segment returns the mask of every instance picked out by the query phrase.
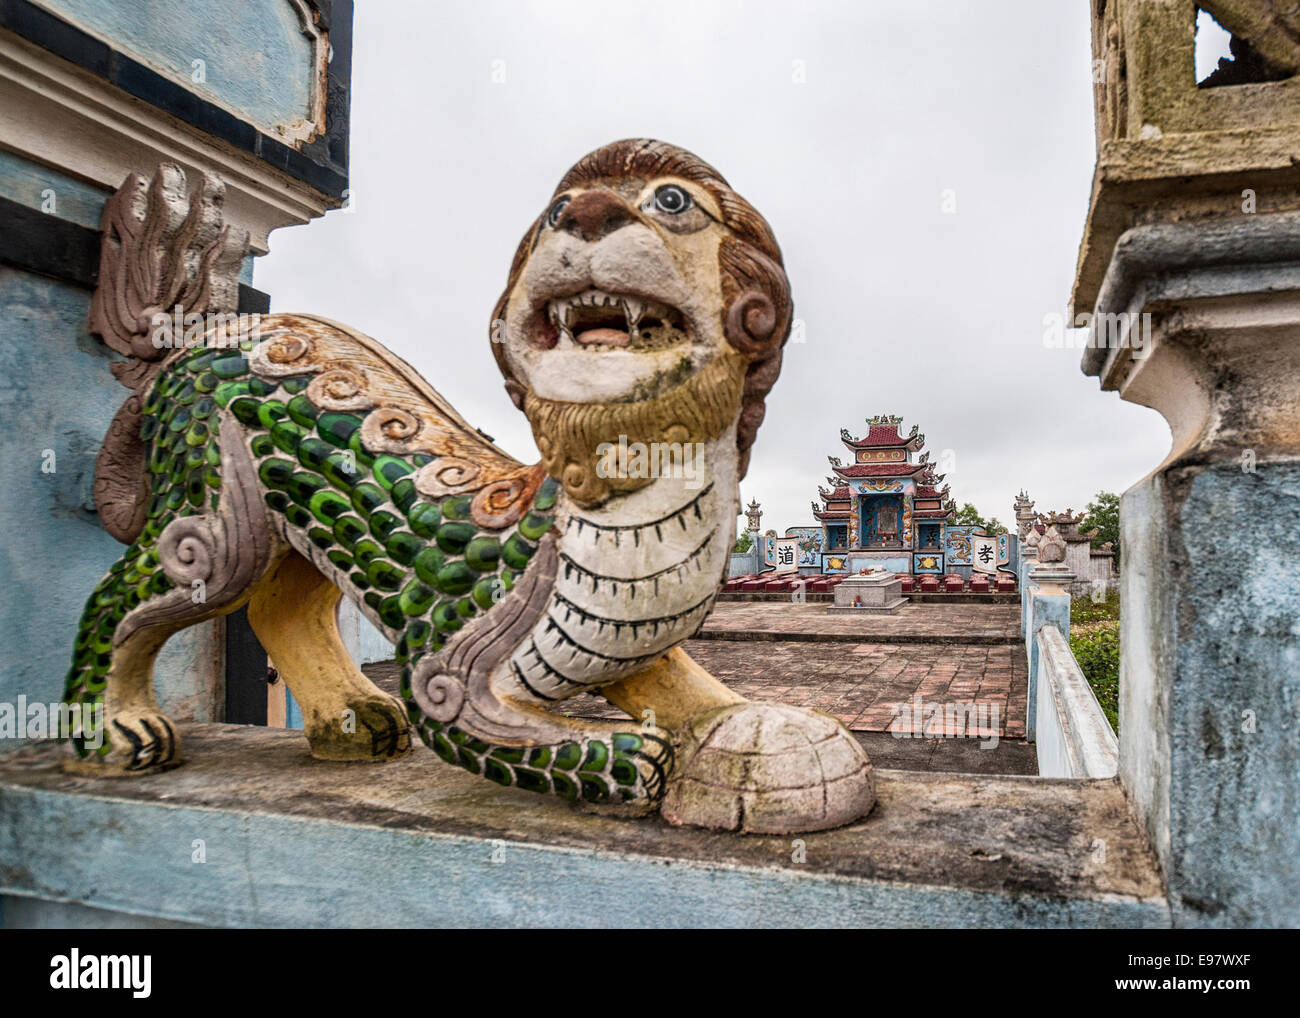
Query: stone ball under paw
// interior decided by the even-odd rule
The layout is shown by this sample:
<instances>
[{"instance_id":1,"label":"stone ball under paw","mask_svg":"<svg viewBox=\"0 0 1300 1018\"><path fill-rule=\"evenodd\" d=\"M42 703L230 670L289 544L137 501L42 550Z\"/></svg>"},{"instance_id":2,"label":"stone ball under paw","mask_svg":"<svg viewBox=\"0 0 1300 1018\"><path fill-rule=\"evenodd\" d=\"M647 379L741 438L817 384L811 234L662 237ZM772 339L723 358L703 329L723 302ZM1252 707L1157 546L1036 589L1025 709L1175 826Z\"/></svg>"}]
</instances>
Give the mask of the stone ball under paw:
<instances>
[{"instance_id":1,"label":"stone ball under paw","mask_svg":"<svg viewBox=\"0 0 1300 1018\"><path fill-rule=\"evenodd\" d=\"M750 833L783 834L831 829L862 818L876 802L872 769L866 752L848 730L832 717L812 710L780 704L747 702L715 708L687 721L679 733L677 772L666 794L660 812L669 823Z\"/></svg>"}]
</instances>

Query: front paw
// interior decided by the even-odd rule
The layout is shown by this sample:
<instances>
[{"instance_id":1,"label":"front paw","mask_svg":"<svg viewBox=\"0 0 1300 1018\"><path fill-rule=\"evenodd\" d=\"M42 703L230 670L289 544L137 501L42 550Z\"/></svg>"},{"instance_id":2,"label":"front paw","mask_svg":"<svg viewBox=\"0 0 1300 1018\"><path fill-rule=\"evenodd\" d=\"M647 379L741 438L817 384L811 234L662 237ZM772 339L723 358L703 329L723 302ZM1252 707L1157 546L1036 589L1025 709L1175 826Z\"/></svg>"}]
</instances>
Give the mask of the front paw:
<instances>
[{"instance_id":1,"label":"front paw","mask_svg":"<svg viewBox=\"0 0 1300 1018\"><path fill-rule=\"evenodd\" d=\"M714 708L691 719L680 729L679 772L670 782L661 811L668 823L751 833L780 834L823 830L847 824L868 814L875 802L871 763L857 740L833 718L811 710L773 703L741 703Z\"/></svg>"},{"instance_id":2,"label":"front paw","mask_svg":"<svg viewBox=\"0 0 1300 1018\"><path fill-rule=\"evenodd\" d=\"M312 756L318 759L334 761L386 761L408 754L411 744L409 724L404 706L397 700L384 694L372 694L349 702L339 717L326 719L315 718L305 723Z\"/></svg>"}]
</instances>

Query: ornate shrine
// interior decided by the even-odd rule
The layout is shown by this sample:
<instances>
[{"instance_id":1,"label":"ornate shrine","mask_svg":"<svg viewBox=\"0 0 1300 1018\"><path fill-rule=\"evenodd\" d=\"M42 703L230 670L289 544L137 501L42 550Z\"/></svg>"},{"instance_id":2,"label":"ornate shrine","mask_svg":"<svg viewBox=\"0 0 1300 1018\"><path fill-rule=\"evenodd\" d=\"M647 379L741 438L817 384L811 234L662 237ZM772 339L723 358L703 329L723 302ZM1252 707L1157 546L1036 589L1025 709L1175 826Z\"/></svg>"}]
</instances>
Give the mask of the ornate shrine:
<instances>
[{"instance_id":1,"label":"ornate shrine","mask_svg":"<svg viewBox=\"0 0 1300 1018\"><path fill-rule=\"evenodd\" d=\"M902 416L880 415L867 418L868 432L859 438L842 428L840 437L850 455L847 463L835 456L828 457L832 472L811 509L820 526L787 528L785 539L768 536L772 549L767 562L775 566L783 545L792 546L798 569L832 574L878 569L911 574L982 571L993 572L1010 560L1005 536L985 535L979 527L951 524L955 509L944 474L937 473L929 452L923 452L925 437L914 424L908 433L901 432Z\"/></svg>"}]
</instances>

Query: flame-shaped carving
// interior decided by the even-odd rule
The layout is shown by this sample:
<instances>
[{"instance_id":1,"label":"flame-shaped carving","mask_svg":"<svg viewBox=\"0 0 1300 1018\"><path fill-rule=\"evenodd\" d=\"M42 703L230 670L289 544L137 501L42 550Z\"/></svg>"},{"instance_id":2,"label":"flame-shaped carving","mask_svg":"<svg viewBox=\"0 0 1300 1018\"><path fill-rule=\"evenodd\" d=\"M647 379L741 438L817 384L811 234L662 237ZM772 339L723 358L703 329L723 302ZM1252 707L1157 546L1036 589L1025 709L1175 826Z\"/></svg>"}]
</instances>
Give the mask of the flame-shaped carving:
<instances>
[{"instance_id":1,"label":"flame-shaped carving","mask_svg":"<svg viewBox=\"0 0 1300 1018\"><path fill-rule=\"evenodd\" d=\"M90 310L89 330L101 336L109 347L133 360L114 372L129 387L138 389L154 373L146 366L162 359L167 350L153 343L152 326L155 315L171 315L178 304L184 314L234 310L238 303L238 272L249 245L247 231L231 231L223 222L224 184L204 174L187 195L185 173L177 164L162 163L150 182L133 173L106 202L100 219L103 233L99 279Z\"/></svg>"}]
</instances>

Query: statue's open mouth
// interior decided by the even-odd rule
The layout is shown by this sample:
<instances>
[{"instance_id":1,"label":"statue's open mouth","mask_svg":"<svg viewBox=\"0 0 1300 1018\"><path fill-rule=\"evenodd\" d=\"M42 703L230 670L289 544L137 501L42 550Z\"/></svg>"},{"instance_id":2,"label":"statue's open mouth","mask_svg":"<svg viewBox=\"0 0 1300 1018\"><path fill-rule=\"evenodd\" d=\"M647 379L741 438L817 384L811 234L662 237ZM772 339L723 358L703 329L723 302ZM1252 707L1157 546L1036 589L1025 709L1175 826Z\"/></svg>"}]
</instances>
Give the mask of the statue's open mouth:
<instances>
[{"instance_id":1,"label":"statue's open mouth","mask_svg":"<svg viewBox=\"0 0 1300 1018\"><path fill-rule=\"evenodd\" d=\"M544 349L562 349L654 351L667 349L691 341L686 317L676 308L654 301L632 296L607 293L596 289L589 289L580 293L548 301L530 334L532 344Z\"/></svg>"}]
</instances>

